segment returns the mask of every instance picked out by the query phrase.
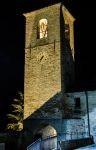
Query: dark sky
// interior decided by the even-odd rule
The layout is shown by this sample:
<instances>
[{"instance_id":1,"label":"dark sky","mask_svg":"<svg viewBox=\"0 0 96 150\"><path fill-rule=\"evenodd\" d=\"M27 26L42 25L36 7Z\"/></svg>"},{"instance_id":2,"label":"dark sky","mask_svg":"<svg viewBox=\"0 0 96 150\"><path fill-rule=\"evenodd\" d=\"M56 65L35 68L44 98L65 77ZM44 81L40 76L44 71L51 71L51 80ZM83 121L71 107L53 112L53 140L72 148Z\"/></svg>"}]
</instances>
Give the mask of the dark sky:
<instances>
[{"instance_id":1,"label":"dark sky","mask_svg":"<svg viewBox=\"0 0 96 150\"><path fill-rule=\"evenodd\" d=\"M4 8L0 10L0 63L1 69L0 78L1 82L0 89L12 90L15 88L9 88L15 86L13 87L18 88L23 81L21 81L22 79L22 74L23 68L21 67L23 62L24 50L24 31L22 17L21 17L23 12L27 12L42 7L47 6L52 3L60 2L60 0L20 0L14 0L12 3L11 1L0 3L0 8ZM78 79L76 82L77 85L81 84L82 88L87 86L88 88L95 87L96 85L96 81L95 60L95 38L94 33L96 29L95 28L96 23L95 22L96 15L95 14L95 2L89 2L86 0L62 0L62 2L69 10L76 19L75 24L75 53L76 73L76 79ZM18 84L19 81L19 86Z\"/></svg>"},{"instance_id":2,"label":"dark sky","mask_svg":"<svg viewBox=\"0 0 96 150\"><path fill-rule=\"evenodd\" d=\"M14 0L13 2L9 1L5 2L4 0L0 6L0 92L0 105L3 109L3 107L7 108L6 111L8 110L8 105L10 105L9 100L10 102L10 98L14 97L15 94L17 90L23 90L24 62L24 24L22 16L22 12L26 12L46 6L47 6L52 3L60 2L61 1L51 0ZM90 90L92 89L96 89L96 68L95 70L96 58L95 37L96 25L95 21L96 15L95 11L96 7L95 2L84 0L62 0L62 2L66 7L72 14L76 19L75 24L75 61L76 77L76 81L75 86L79 89L86 89Z\"/></svg>"}]
</instances>

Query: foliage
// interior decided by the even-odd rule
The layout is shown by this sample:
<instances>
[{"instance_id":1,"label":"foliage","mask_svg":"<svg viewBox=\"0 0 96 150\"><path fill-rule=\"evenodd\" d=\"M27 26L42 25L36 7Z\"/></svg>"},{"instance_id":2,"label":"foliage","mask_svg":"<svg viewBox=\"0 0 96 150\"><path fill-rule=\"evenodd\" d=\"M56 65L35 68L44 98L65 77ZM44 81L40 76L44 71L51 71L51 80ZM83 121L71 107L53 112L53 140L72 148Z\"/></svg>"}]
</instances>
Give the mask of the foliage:
<instances>
[{"instance_id":1,"label":"foliage","mask_svg":"<svg viewBox=\"0 0 96 150\"><path fill-rule=\"evenodd\" d=\"M15 131L21 131L23 128L23 94L20 92L18 92L17 98L13 99L13 103L11 105L13 109L12 110L11 114L7 114L7 115L11 122L9 124L8 122L7 129Z\"/></svg>"}]
</instances>

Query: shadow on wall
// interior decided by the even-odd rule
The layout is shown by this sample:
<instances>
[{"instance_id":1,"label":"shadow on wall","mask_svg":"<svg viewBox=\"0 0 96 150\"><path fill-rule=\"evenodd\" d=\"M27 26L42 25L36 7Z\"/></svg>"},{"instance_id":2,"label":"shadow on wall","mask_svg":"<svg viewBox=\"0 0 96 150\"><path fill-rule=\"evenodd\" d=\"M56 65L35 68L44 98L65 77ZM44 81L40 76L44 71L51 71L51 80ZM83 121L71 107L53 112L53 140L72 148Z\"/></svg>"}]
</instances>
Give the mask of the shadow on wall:
<instances>
[{"instance_id":1,"label":"shadow on wall","mask_svg":"<svg viewBox=\"0 0 96 150\"><path fill-rule=\"evenodd\" d=\"M75 65L74 60L72 54L72 50L68 39L66 39L65 35L65 24L64 17L62 11L62 6L61 4L60 13L60 22L61 26L60 31L60 36L61 46L60 44L61 50L61 81L62 91L67 91L69 90L74 86L75 82L75 68L74 63ZM63 86L66 85L66 88ZM69 35L70 37L70 33L69 31ZM64 27L64 30L61 29L63 29Z\"/></svg>"},{"instance_id":2,"label":"shadow on wall","mask_svg":"<svg viewBox=\"0 0 96 150\"><path fill-rule=\"evenodd\" d=\"M32 143L33 141L39 137L45 136L43 135L43 131L45 132L44 128L45 130L46 128L46 132L48 136L48 134L47 128L50 124L50 126L54 127L57 133L57 134L55 132L56 135L61 132L62 130L62 119L70 118L70 111L67 106L65 100L66 102L66 96L65 99L62 99L62 97L61 93L59 93L57 94L49 100L42 106L27 118L24 121L24 132L25 142L24 142L26 146L25 147ZM67 130L66 124L64 124L64 125Z\"/></svg>"}]
</instances>

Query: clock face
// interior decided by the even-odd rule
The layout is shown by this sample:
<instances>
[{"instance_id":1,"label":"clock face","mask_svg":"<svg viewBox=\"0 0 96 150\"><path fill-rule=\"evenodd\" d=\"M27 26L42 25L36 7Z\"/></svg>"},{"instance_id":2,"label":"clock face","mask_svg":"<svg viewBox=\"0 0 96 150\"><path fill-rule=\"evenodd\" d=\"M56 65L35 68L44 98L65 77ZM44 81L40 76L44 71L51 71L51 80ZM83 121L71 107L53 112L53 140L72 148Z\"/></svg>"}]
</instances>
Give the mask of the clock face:
<instances>
[{"instance_id":1,"label":"clock face","mask_svg":"<svg viewBox=\"0 0 96 150\"><path fill-rule=\"evenodd\" d=\"M38 63L43 63L47 60L48 56L47 52L44 52L43 51L39 52L39 54L37 55L37 59Z\"/></svg>"}]
</instances>

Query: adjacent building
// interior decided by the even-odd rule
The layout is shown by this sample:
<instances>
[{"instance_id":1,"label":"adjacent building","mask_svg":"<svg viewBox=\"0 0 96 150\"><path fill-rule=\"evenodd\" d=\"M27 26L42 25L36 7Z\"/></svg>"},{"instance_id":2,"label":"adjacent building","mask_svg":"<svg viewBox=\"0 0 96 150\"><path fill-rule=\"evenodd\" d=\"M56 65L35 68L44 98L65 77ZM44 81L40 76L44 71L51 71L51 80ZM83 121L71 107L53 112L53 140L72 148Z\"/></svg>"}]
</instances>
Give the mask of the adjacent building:
<instances>
[{"instance_id":1,"label":"adjacent building","mask_svg":"<svg viewBox=\"0 0 96 150\"><path fill-rule=\"evenodd\" d=\"M75 19L62 3L57 3L34 11L23 14L25 18L25 53L24 88L24 127L26 143L26 146L39 138L45 138L45 139L49 136L56 136L58 141L68 140L88 137L92 134L94 129L95 128L95 123L92 119L90 116L94 114L95 110L95 105L96 91L68 92L68 90L73 88L75 76L74 63L75 59L74 58L74 23ZM94 126L93 128L93 121L94 122Z\"/></svg>"}]
</instances>

